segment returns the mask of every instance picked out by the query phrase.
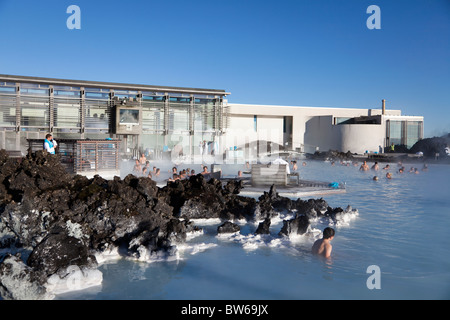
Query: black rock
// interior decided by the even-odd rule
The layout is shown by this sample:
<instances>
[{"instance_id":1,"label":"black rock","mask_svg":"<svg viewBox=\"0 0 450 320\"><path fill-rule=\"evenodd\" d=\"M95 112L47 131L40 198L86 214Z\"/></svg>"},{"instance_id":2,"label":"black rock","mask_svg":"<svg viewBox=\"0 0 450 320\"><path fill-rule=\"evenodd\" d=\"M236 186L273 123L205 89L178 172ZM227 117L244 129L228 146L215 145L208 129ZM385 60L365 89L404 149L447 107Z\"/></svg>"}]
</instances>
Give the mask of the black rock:
<instances>
[{"instance_id":1,"label":"black rock","mask_svg":"<svg viewBox=\"0 0 450 320\"><path fill-rule=\"evenodd\" d=\"M229 221L226 221L217 228L217 232L220 233L233 233L238 232L240 231L240 227L236 224Z\"/></svg>"},{"instance_id":2,"label":"black rock","mask_svg":"<svg viewBox=\"0 0 450 320\"><path fill-rule=\"evenodd\" d=\"M34 249L27 260L27 265L43 276L42 281L44 283L46 278L71 265L76 265L80 267L92 267L96 265L96 261L95 257L90 255L88 247L83 241L67 234L66 230L57 230L59 231L49 233Z\"/></svg>"},{"instance_id":3,"label":"black rock","mask_svg":"<svg viewBox=\"0 0 450 320\"><path fill-rule=\"evenodd\" d=\"M270 233L269 229L271 224L271 220L270 218L266 218L264 221L260 222L257 229L256 228L255 234L270 234Z\"/></svg>"},{"instance_id":4,"label":"black rock","mask_svg":"<svg viewBox=\"0 0 450 320\"><path fill-rule=\"evenodd\" d=\"M294 218L289 220L284 220L283 222L283 226L279 234L281 236L300 235L304 234L307 230L310 224L308 217L305 215L298 215Z\"/></svg>"}]
</instances>

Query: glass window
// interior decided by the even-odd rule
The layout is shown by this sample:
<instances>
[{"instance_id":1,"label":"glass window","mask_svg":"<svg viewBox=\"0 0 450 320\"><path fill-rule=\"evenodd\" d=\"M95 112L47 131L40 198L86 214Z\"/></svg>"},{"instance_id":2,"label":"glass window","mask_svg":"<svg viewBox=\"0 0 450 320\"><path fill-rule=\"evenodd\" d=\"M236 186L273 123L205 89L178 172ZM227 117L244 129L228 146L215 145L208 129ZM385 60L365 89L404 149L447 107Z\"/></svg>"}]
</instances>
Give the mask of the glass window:
<instances>
[{"instance_id":1,"label":"glass window","mask_svg":"<svg viewBox=\"0 0 450 320\"><path fill-rule=\"evenodd\" d=\"M408 121L406 122L407 126L407 138L406 140L407 148L411 148L417 141L421 139L421 128L422 122L420 121Z\"/></svg>"},{"instance_id":2,"label":"glass window","mask_svg":"<svg viewBox=\"0 0 450 320\"><path fill-rule=\"evenodd\" d=\"M178 132L183 131L188 131L189 129L189 106L184 105L179 103L170 103L169 110L169 128L167 128L171 131L176 131Z\"/></svg>"},{"instance_id":3,"label":"glass window","mask_svg":"<svg viewBox=\"0 0 450 320\"><path fill-rule=\"evenodd\" d=\"M91 100L85 99L85 132L92 132L105 133L109 132L109 123L110 115L109 100Z\"/></svg>"},{"instance_id":4,"label":"glass window","mask_svg":"<svg viewBox=\"0 0 450 320\"><path fill-rule=\"evenodd\" d=\"M4 95L0 90L0 127L15 127L16 125L16 99L15 95Z\"/></svg>"},{"instance_id":5,"label":"glass window","mask_svg":"<svg viewBox=\"0 0 450 320\"><path fill-rule=\"evenodd\" d=\"M390 143L394 143L394 145L401 145L402 143L402 121L392 121L391 119L389 129L390 134L389 139L390 137Z\"/></svg>"},{"instance_id":6,"label":"glass window","mask_svg":"<svg viewBox=\"0 0 450 320\"><path fill-rule=\"evenodd\" d=\"M80 98L76 99L64 98L55 97L53 106L54 120L54 128L60 128L59 132L69 132L72 130L65 130L75 128L79 129L81 126L81 109Z\"/></svg>"},{"instance_id":7,"label":"glass window","mask_svg":"<svg viewBox=\"0 0 450 320\"><path fill-rule=\"evenodd\" d=\"M93 92L85 92L85 96L86 98L103 99L109 99L109 93Z\"/></svg>"},{"instance_id":8,"label":"glass window","mask_svg":"<svg viewBox=\"0 0 450 320\"><path fill-rule=\"evenodd\" d=\"M164 130L164 102L157 102L153 103L149 102L142 102L142 131L149 131L158 132Z\"/></svg>"},{"instance_id":9,"label":"glass window","mask_svg":"<svg viewBox=\"0 0 450 320\"><path fill-rule=\"evenodd\" d=\"M208 99L195 99L193 119L193 124L194 128L193 128L195 132L210 132L214 130L214 123L215 111L214 100Z\"/></svg>"},{"instance_id":10,"label":"glass window","mask_svg":"<svg viewBox=\"0 0 450 320\"><path fill-rule=\"evenodd\" d=\"M49 126L49 98L44 98L29 96L21 96L20 102L21 106L21 126L26 127L33 127L48 130Z\"/></svg>"},{"instance_id":11,"label":"glass window","mask_svg":"<svg viewBox=\"0 0 450 320\"><path fill-rule=\"evenodd\" d=\"M15 93L15 87L0 87L0 93Z\"/></svg>"},{"instance_id":12,"label":"glass window","mask_svg":"<svg viewBox=\"0 0 450 320\"><path fill-rule=\"evenodd\" d=\"M54 96L59 96L76 97L80 97L80 91L72 91L58 90L54 90Z\"/></svg>"},{"instance_id":13,"label":"glass window","mask_svg":"<svg viewBox=\"0 0 450 320\"><path fill-rule=\"evenodd\" d=\"M37 89L25 88L21 88L20 91L21 95L47 95L49 94L49 90L47 89Z\"/></svg>"}]
</instances>

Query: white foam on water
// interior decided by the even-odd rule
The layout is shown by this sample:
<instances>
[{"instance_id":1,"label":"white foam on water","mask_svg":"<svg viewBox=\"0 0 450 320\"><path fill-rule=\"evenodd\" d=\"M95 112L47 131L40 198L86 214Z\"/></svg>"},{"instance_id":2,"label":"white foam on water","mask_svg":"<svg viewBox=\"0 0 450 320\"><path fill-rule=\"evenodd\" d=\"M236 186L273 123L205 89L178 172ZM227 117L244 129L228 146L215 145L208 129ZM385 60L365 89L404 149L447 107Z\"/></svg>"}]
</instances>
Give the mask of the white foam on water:
<instances>
[{"instance_id":1,"label":"white foam on water","mask_svg":"<svg viewBox=\"0 0 450 320\"><path fill-rule=\"evenodd\" d=\"M52 275L48 278L45 286L48 293L56 295L59 294L86 289L92 287L101 285L103 280L103 276L102 272L96 269L88 268L81 268L75 265L71 265L64 270Z\"/></svg>"},{"instance_id":2,"label":"white foam on water","mask_svg":"<svg viewBox=\"0 0 450 320\"><path fill-rule=\"evenodd\" d=\"M200 226L210 226L214 225L219 224L223 221L219 218L203 219L203 218L201 219L190 219L195 225Z\"/></svg>"},{"instance_id":3,"label":"white foam on water","mask_svg":"<svg viewBox=\"0 0 450 320\"><path fill-rule=\"evenodd\" d=\"M95 252L94 255L96 259L98 264L102 264L108 262L118 260L122 258L122 257L119 252L119 248L115 246L111 246L100 252L100 251Z\"/></svg>"},{"instance_id":4,"label":"white foam on water","mask_svg":"<svg viewBox=\"0 0 450 320\"><path fill-rule=\"evenodd\" d=\"M193 255L203 252L211 248L218 246L217 244L213 243L202 243L190 244L187 243L183 244L177 245L177 247L181 255L184 256L188 254Z\"/></svg>"},{"instance_id":5,"label":"white foam on water","mask_svg":"<svg viewBox=\"0 0 450 320\"><path fill-rule=\"evenodd\" d=\"M188 232L186 234L186 241L189 241L193 239L202 235L204 235L204 233L203 229L200 229L196 231Z\"/></svg>"}]
</instances>

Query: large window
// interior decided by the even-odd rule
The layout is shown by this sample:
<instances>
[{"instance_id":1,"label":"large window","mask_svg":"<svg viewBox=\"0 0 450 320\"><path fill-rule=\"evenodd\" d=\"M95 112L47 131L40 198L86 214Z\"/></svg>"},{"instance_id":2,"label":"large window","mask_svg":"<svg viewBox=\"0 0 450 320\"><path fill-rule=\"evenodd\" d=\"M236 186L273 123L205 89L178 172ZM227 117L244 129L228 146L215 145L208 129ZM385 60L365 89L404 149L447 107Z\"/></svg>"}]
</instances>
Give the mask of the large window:
<instances>
[{"instance_id":1,"label":"large window","mask_svg":"<svg viewBox=\"0 0 450 320\"><path fill-rule=\"evenodd\" d=\"M47 131L50 125L49 104L49 90L47 85L29 84L25 83L20 85L20 99L21 111L20 118L21 118L20 125L24 131L30 130Z\"/></svg>"},{"instance_id":2,"label":"large window","mask_svg":"<svg viewBox=\"0 0 450 320\"><path fill-rule=\"evenodd\" d=\"M54 131L60 133L75 133L80 131L81 125L81 99L80 88L76 87L64 87L54 86L54 96L53 110L54 120Z\"/></svg>"},{"instance_id":3,"label":"large window","mask_svg":"<svg viewBox=\"0 0 450 320\"><path fill-rule=\"evenodd\" d=\"M16 100L15 83L10 83L0 82L0 127L6 128L8 127L12 128L16 126Z\"/></svg>"},{"instance_id":4,"label":"large window","mask_svg":"<svg viewBox=\"0 0 450 320\"><path fill-rule=\"evenodd\" d=\"M399 145L403 144L402 141L402 121L392 121L391 119L389 129L390 144L394 143L394 145Z\"/></svg>"},{"instance_id":5,"label":"large window","mask_svg":"<svg viewBox=\"0 0 450 320\"><path fill-rule=\"evenodd\" d=\"M85 132L100 133L109 133L109 123L111 114L110 109L110 95L108 89L104 89L86 88L85 97Z\"/></svg>"},{"instance_id":6,"label":"large window","mask_svg":"<svg viewBox=\"0 0 450 320\"><path fill-rule=\"evenodd\" d=\"M164 96L151 93L147 93L142 95L142 128L143 132L163 133L164 128Z\"/></svg>"},{"instance_id":7,"label":"large window","mask_svg":"<svg viewBox=\"0 0 450 320\"><path fill-rule=\"evenodd\" d=\"M420 121L408 121L407 123L406 121L407 127L407 135L406 142L407 148L411 148L414 144L422 138L422 122Z\"/></svg>"},{"instance_id":8,"label":"large window","mask_svg":"<svg viewBox=\"0 0 450 320\"><path fill-rule=\"evenodd\" d=\"M189 132L189 116L190 98L181 95L179 96L171 96L169 99L169 131L179 134L183 132Z\"/></svg>"},{"instance_id":9,"label":"large window","mask_svg":"<svg viewBox=\"0 0 450 320\"><path fill-rule=\"evenodd\" d=\"M422 135L423 121L413 121L401 120L394 121L390 120L388 128L389 130L389 145L393 143L396 145L404 145L408 148L410 148L418 141L423 138Z\"/></svg>"},{"instance_id":10,"label":"large window","mask_svg":"<svg viewBox=\"0 0 450 320\"><path fill-rule=\"evenodd\" d=\"M210 132L214 131L215 121L215 99L197 99L197 97L194 101L194 119L193 128L196 133L203 132Z\"/></svg>"}]
</instances>

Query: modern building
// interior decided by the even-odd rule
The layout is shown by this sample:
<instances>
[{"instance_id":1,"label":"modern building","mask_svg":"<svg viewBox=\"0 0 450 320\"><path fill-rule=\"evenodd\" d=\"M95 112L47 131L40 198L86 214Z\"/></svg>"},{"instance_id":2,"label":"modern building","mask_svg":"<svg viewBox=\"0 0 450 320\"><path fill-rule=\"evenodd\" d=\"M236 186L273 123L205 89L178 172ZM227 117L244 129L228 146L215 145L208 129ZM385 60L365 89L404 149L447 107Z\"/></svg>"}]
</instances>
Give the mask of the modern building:
<instances>
[{"instance_id":1,"label":"modern building","mask_svg":"<svg viewBox=\"0 0 450 320\"><path fill-rule=\"evenodd\" d=\"M184 154L193 154L200 141L213 141L224 131L224 98L228 93L222 90L186 88L71 80L8 75L0 75L0 149L27 151L27 139L44 139L45 135L50 132L58 139L100 139L111 138L121 140L122 154L136 156L139 151L145 151L155 157L160 157L164 151L176 149Z\"/></svg>"},{"instance_id":2,"label":"modern building","mask_svg":"<svg viewBox=\"0 0 450 320\"><path fill-rule=\"evenodd\" d=\"M9 75L0 75L0 149L25 152L30 139L43 139L48 132L52 132L56 139L116 139L121 141L121 154L125 157L136 157L141 151L153 158L182 155L187 158L206 153L229 159L243 158L250 159L268 151L287 150L310 153L317 151L336 150L355 153L378 152L392 144L410 147L423 137L423 116L403 116L400 110L386 110L384 99L381 108L365 109L259 105L229 104L226 98L229 93L224 90L171 87L91 81L71 80Z\"/></svg>"},{"instance_id":3,"label":"modern building","mask_svg":"<svg viewBox=\"0 0 450 320\"><path fill-rule=\"evenodd\" d=\"M226 135L227 140L235 141L235 145L247 145L255 141L272 141L280 149L294 150L299 152L312 153L319 151L335 150L362 154L368 152L384 152L392 143L410 148L414 143L423 138L423 116L403 116L400 110L386 110L385 101L382 100L380 109L337 108L259 105L228 104L228 113L229 122ZM249 148L249 152L255 148Z\"/></svg>"}]
</instances>

